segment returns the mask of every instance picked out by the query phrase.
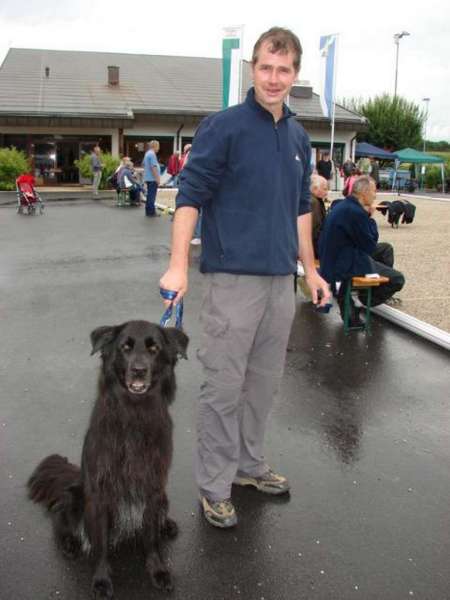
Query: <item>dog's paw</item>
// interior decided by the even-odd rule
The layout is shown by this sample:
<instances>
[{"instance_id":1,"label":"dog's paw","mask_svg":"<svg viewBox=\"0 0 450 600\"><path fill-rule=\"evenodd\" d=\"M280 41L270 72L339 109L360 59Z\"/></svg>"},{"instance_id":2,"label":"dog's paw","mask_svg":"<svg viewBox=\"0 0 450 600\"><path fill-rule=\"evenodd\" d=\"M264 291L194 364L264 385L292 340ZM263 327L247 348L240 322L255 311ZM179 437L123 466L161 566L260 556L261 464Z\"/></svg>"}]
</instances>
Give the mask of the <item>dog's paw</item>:
<instances>
[{"instance_id":1,"label":"dog's paw","mask_svg":"<svg viewBox=\"0 0 450 600\"><path fill-rule=\"evenodd\" d=\"M81 545L78 539L71 535L65 535L61 540L61 546L62 552L65 557L69 559L76 559L80 555L81 551Z\"/></svg>"},{"instance_id":2,"label":"dog's paw","mask_svg":"<svg viewBox=\"0 0 450 600\"><path fill-rule=\"evenodd\" d=\"M171 574L169 570L161 568L151 573L151 580L154 587L164 592L171 592L173 589L173 582Z\"/></svg>"},{"instance_id":3,"label":"dog's paw","mask_svg":"<svg viewBox=\"0 0 450 600\"><path fill-rule=\"evenodd\" d=\"M162 535L163 535L171 539L175 538L178 534L179 533L179 529L177 524L176 521L168 517L167 517L164 523L162 530Z\"/></svg>"},{"instance_id":4,"label":"dog's paw","mask_svg":"<svg viewBox=\"0 0 450 600\"><path fill-rule=\"evenodd\" d=\"M92 597L96 600L112 600L114 595L113 591L113 587L111 579L104 577L94 578L92 585Z\"/></svg>"}]
</instances>

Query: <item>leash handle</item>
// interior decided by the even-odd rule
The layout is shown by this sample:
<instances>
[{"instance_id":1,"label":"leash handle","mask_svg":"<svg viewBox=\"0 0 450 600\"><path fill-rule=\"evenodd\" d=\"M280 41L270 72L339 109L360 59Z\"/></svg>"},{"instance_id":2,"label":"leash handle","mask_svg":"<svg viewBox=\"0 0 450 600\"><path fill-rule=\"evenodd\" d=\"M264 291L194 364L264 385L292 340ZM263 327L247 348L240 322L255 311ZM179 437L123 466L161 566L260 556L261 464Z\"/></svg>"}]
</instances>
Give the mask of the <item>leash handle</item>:
<instances>
[{"instance_id":1,"label":"leash handle","mask_svg":"<svg viewBox=\"0 0 450 600\"><path fill-rule=\"evenodd\" d=\"M164 299L172 301L171 303L167 308L161 318L160 322L160 326L167 327L172 317L173 311L173 301L177 295L177 291L167 290L160 287L160 294ZM175 327L178 329L182 329L183 311L183 298L178 303L175 308Z\"/></svg>"}]
</instances>

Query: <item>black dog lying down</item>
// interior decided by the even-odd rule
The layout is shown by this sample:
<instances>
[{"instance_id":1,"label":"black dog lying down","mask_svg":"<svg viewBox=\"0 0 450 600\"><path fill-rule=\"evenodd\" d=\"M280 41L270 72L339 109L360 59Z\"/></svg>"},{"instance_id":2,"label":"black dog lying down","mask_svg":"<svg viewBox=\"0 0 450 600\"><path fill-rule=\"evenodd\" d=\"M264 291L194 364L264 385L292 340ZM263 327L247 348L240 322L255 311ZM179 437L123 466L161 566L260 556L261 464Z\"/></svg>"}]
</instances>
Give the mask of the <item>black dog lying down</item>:
<instances>
[{"instance_id":1,"label":"black dog lying down","mask_svg":"<svg viewBox=\"0 0 450 600\"><path fill-rule=\"evenodd\" d=\"M172 328L163 328L145 321L130 321L118 326L99 327L91 333L92 353L101 352L102 363L99 376L98 394L84 442L80 468L59 455L50 455L42 461L28 481L29 495L33 501L44 504L51 513L56 536L65 555L74 557L82 551L91 555L96 563L92 586L94 597L98 599L113 598L113 590L108 559L108 550L124 540L141 537L145 549L147 570L155 587L168 591L172 588L171 575L163 557L162 537L176 537L177 525L168 515L168 502L165 490L172 456L172 422L167 408L174 398L176 388L174 368L180 355L186 358L188 338L182 331Z\"/></svg>"}]
</instances>

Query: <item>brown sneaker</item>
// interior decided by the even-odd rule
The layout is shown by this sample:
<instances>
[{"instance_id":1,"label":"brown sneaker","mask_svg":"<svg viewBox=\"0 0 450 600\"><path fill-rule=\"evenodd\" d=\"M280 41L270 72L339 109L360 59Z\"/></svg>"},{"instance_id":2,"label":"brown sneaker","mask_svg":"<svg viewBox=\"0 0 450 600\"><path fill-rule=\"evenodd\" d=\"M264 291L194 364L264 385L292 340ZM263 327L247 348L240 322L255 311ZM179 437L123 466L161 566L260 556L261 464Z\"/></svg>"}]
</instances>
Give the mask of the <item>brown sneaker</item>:
<instances>
[{"instance_id":1,"label":"brown sneaker","mask_svg":"<svg viewBox=\"0 0 450 600\"><path fill-rule=\"evenodd\" d=\"M237 516L233 505L230 499L215 501L208 500L205 496L200 496L200 500L206 520L215 527L224 528L229 528L235 526L237 523Z\"/></svg>"},{"instance_id":2,"label":"brown sneaker","mask_svg":"<svg viewBox=\"0 0 450 600\"><path fill-rule=\"evenodd\" d=\"M264 493L275 495L280 495L289 492L290 486L286 477L276 473L269 468L265 473L257 477L253 477L240 472L237 473L235 478L232 484L243 486L252 486Z\"/></svg>"}]
</instances>

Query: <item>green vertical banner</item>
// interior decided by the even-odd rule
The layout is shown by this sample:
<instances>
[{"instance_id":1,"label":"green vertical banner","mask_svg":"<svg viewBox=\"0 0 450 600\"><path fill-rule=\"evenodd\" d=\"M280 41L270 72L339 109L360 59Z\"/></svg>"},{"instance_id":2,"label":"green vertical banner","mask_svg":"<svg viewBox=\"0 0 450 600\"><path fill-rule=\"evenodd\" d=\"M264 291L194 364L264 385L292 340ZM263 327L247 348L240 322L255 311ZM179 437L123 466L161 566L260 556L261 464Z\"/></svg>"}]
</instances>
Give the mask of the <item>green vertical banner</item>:
<instances>
[{"instance_id":1,"label":"green vertical banner","mask_svg":"<svg viewBox=\"0 0 450 600\"><path fill-rule=\"evenodd\" d=\"M223 109L239 103L241 99L241 71L242 41L242 34L243 26L237 27L228 27L224 29L224 35L222 43L222 79L223 83L222 92L222 103Z\"/></svg>"}]
</instances>

